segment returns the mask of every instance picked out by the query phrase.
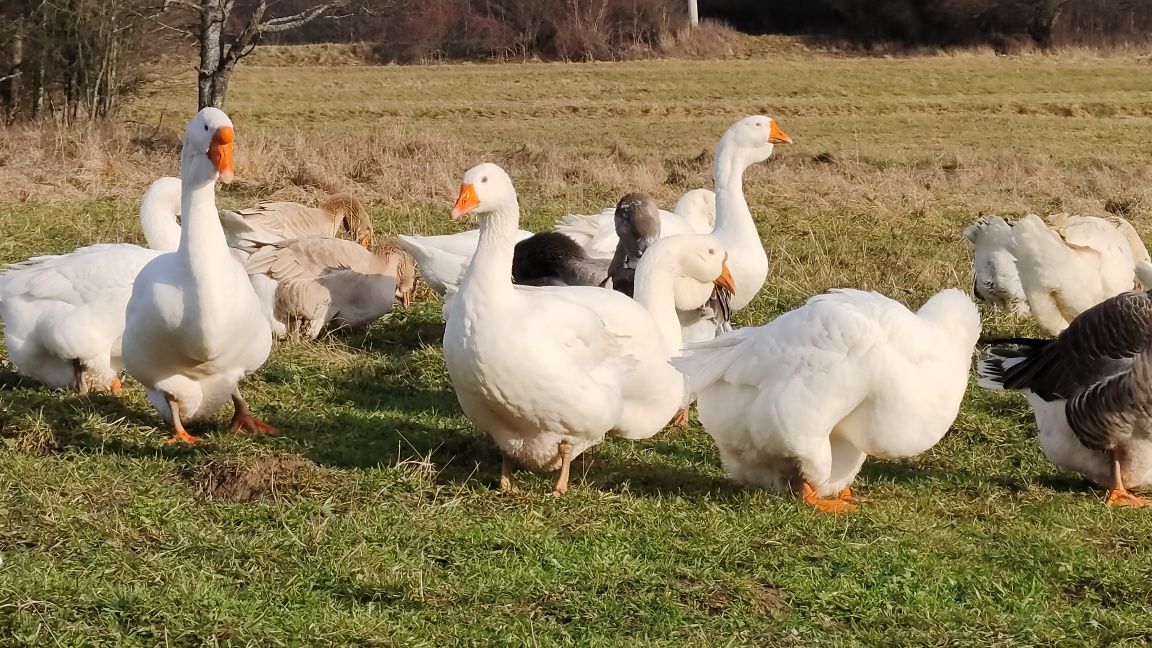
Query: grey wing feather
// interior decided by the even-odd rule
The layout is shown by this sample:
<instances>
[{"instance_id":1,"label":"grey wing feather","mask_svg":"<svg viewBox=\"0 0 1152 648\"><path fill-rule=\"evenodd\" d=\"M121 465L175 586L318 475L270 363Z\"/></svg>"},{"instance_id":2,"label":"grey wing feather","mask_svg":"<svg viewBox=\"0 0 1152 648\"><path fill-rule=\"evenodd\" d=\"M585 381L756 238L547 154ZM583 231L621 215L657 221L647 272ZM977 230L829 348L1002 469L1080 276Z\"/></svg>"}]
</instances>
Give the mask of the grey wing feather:
<instances>
[{"instance_id":1,"label":"grey wing feather","mask_svg":"<svg viewBox=\"0 0 1152 648\"><path fill-rule=\"evenodd\" d=\"M1004 370L1004 386L1009 389L1029 389L1046 400L1067 399L1107 377L1127 370L1133 357L1152 344L1152 299L1147 292L1128 292L1115 296L1083 312L1052 342L1043 346L1024 360Z\"/></svg>"}]
</instances>

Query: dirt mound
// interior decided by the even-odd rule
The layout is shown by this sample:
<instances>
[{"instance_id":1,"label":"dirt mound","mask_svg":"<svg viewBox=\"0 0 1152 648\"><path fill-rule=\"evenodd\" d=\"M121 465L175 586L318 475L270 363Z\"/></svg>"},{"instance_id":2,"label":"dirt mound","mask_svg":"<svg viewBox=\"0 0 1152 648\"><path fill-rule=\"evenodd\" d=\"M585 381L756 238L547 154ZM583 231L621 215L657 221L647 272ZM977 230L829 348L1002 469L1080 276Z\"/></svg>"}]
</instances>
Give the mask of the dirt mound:
<instances>
[{"instance_id":1,"label":"dirt mound","mask_svg":"<svg viewBox=\"0 0 1152 648\"><path fill-rule=\"evenodd\" d=\"M211 498L239 502L249 502L264 499L274 499L294 495L305 495L314 490L324 479L324 475L316 464L306 458L294 454L276 453L259 456L239 462L224 461L188 467L180 471L180 479Z\"/></svg>"}]
</instances>

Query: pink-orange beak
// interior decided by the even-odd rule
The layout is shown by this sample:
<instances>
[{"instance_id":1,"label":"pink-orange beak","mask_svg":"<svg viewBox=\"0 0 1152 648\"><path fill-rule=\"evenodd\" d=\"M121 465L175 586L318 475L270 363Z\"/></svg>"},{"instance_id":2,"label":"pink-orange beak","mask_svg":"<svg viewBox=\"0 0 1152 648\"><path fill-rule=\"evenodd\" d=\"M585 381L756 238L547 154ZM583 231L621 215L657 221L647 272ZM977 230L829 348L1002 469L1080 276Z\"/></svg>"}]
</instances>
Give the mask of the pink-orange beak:
<instances>
[{"instance_id":1,"label":"pink-orange beak","mask_svg":"<svg viewBox=\"0 0 1152 648\"><path fill-rule=\"evenodd\" d=\"M234 179L233 162L233 152L234 132L232 126L222 126L215 131L208 152L209 157L219 174L221 182L230 183Z\"/></svg>"},{"instance_id":2,"label":"pink-orange beak","mask_svg":"<svg viewBox=\"0 0 1152 648\"><path fill-rule=\"evenodd\" d=\"M714 285L715 285L727 291L728 293L733 294L735 289L734 282L726 262L728 257L726 252L722 263L722 267L721 274L714 281Z\"/></svg>"},{"instance_id":3,"label":"pink-orange beak","mask_svg":"<svg viewBox=\"0 0 1152 648\"><path fill-rule=\"evenodd\" d=\"M452 219L457 219L472 211L479 206L479 200L476 194L474 186L470 183L465 183L460 186L459 194L451 215Z\"/></svg>"},{"instance_id":4,"label":"pink-orange beak","mask_svg":"<svg viewBox=\"0 0 1152 648\"><path fill-rule=\"evenodd\" d=\"M792 144L792 139L779 128L774 120L772 120L769 133L768 142L772 144Z\"/></svg>"},{"instance_id":5,"label":"pink-orange beak","mask_svg":"<svg viewBox=\"0 0 1152 648\"><path fill-rule=\"evenodd\" d=\"M409 308L411 301L411 291L406 290L402 291L401 298L402 304L404 308Z\"/></svg>"}]
</instances>

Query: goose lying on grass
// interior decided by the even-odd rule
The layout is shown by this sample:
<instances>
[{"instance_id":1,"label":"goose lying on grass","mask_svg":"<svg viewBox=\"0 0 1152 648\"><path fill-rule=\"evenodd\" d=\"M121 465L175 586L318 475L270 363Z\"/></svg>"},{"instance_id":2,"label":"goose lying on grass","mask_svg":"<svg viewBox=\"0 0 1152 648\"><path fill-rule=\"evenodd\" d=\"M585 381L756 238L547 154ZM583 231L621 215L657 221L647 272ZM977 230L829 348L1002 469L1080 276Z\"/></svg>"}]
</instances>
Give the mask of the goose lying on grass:
<instances>
[{"instance_id":1,"label":"goose lying on grass","mask_svg":"<svg viewBox=\"0 0 1152 648\"><path fill-rule=\"evenodd\" d=\"M309 207L296 202L274 201L262 201L253 207L236 210L220 210L220 219L232 247L246 247L246 243L270 243L281 240L315 236L331 238L339 238L344 233L367 248L373 242L373 229L370 217L360 201L347 192L329 195L320 208Z\"/></svg>"},{"instance_id":2,"label":"goose lying on grass","mask_svg":"<svg viewBox=\"0 0 1152 648\"><path fill-rule=\"evenodd\" d=\"M272 340L269 321L244 269L232 255L225 238L214 199L217 178L229 183L232 178L233 126L224 112L211 107L202 110L189 122L181 155L181 235L177 249L152 259L138 273L127 305L123 355L125 369L143 385L150 401L174 430L169 441L198 442L184 427L186 423L211 417L230 397L235 407L231 428L254 432L274 432L272 428L252 415L237 386L241 378L259 368L269 356Z\"/></svg>"},{"instance_id":3,"label":"goose lying on grass","mask_svg":"<svg viewBox=\"0 0 1152 648\"><path fill-rule=\"evenodd\" d=\"M18 371L54 388L74 388L82 394L93 388L119 393L119 373L122 369L121 348L125 322L125 309L137 274L144 265L167 250L175 250L179 241L180 229L176 219L180 198L179 179L161 178L150 185L141 202L140 220L149 248L125 243L91 245L63 255L38 256L10 266L0 276L0 318L4 320L5 342L11 361Z\"/></svg>"},{"instance_id":4,"label":"goose lying on grass","mask_svg":"<svg viewBox=\"0 0 1152 648\"><path fill-rule=\"evenodd\" d=\"M610 434L632 439L648 438L659 432L678 410L684 391L684 380L668 362L680 349L680 330L674 311L673 283L681 273L709 286L716 281L731 287L723 251L711 237L681 237L671 239L659 255L653 247L638 272L636 301L614 291L593 287L514 287L510 278L520 208L511 180L500 167L485 162L466 172L453 213L454 219L473 212L479 219L479 244L454 300L449 305L443 343L446 364L461 407L476 428L492 436L502 453L501 489L510 488L513 464L535 470L561 470L554 492L567 492L571 460Z\"/></svg>"},{"instance_id":5,"label":"goose lying on grass","mask_svg":"<svg viewBox=\"0 0 1152 648\"><path fill-rule=\"evenodd\" d=\"M915 314L899 303L877 293L839 289L810 298L806 304L762 326L740 329L689 349L688 357L672 359L696 394L700 421L717 444L724 467L736 481L774 491L797 493L810 507L829 512L852 510L850 486L868 455L889 458L913 456L929 449L941 439L956 417L967 384L972 351L979 335L980 321L976 307L965 294L952 288L933 296Z\"/></svg>"},{"instance_id":6,"label":"goose lying on grass","mask_svg":"<svg viewBox=\"0 0 1152 648\"><path fill-rule=\"evenodd\" d=\"M981 387L1015 390L1025 394L1035 414L1040 446L1050 461L1063 470L1083 473L1100 486L1109 489L1106 501L1109 506L1148 506L1152 501L1135 496L1127 489L1152 484L1152 295L1142 290L1119 294L1083 312L1054 340L1012 339L1009 346L993 346L978 366Z\"/></svg>"},{"instance_id":7,"label":"goose lying on grass","mask_svg":"<svg viewBox=\"0 0 1152 648\"><path fill-rule=\"evenodd\" d=\"M323 237L306 237L259 246L244 265L249 275L262 275L276 281L274 315L278 325L290 333L315 339L329 322L336 320L347 326L355 327L367 325L391 310L396 299L400 299L405 307L409 305L415 282L415 264L411 257L390 238L372 252L355 242Z\"/></svg>"}]
</instances>

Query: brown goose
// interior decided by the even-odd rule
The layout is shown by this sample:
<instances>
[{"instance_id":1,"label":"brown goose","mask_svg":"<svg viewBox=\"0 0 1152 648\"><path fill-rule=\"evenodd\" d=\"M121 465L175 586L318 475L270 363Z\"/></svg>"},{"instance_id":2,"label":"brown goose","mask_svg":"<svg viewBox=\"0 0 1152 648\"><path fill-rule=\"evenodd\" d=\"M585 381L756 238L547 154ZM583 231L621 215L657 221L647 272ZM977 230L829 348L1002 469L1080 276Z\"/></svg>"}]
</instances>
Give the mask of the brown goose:
<instances>
[{"instance_id":1,"label":"brown goose","mask_svg":"<svg viewBox=\"0 0 1152 648\"><path fill-rule=\"evenodd\" d=\"M251 275L261 275L275 282L273 312L277 331L290 331L316 338L325 324L335 319L353 327L368 324L390 310L397 296L408 307L415 280L415 262L392 238L385 241L373 252L354 242L322 237L305 237L260 246L247 261L244 268Z\"/></svg>"},{"instance_id":2,"label":"brown goose","mask_svg":"<svg viewBox=\"0 0 1152 648\"><path fill-rule=\"evenodd\" d=\"M1054 340L1009 339L1010 346L994 346L978 366L981 387L1016 390L1025 394L1034 410L1041 447L1048 458L1061 469L1081 472L1108 490L1108 506L1152 506L1152 501L1132 494L1128 488L1152 484L1152 292L1137 291L1122 293L1084 311Z\"/></svg>"},{"instance_id":3,"label":"brown goose","mask_svg":"<svg viewBox=\"0 0 1152 648\"><path fill-rule=\"evenodd\" d=\"M314 236L337 238L345 234L367 247L372 244L373 232L371 220L361 202L349 193L337 193L329 196L319 209L294 202L260 202L254 207L234 211L220 210L221 221L233 247L238 247L237 242L268 243L280 240Z\"/></svg>"}]
</instances>

